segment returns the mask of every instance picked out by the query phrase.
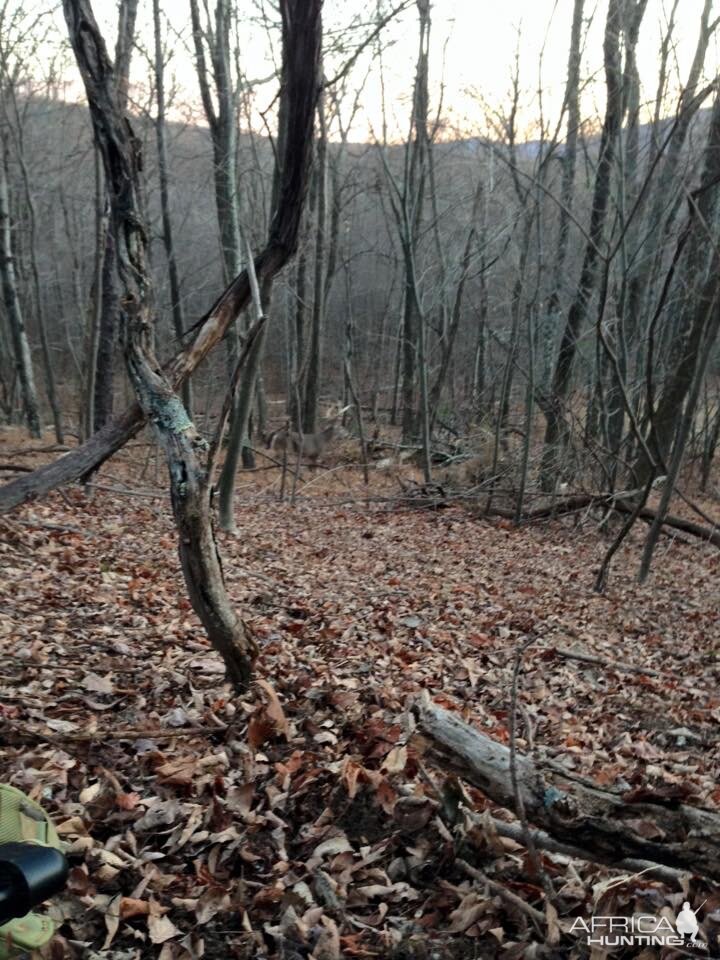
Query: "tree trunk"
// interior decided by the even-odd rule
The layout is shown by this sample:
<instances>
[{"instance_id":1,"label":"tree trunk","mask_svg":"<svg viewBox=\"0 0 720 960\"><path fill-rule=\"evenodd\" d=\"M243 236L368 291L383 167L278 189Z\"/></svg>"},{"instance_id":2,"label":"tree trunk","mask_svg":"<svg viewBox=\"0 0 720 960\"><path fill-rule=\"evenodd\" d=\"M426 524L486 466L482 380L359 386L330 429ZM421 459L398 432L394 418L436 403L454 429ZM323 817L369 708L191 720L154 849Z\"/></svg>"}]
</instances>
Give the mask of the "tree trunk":
<instances>
[{"instance_id":1,"label":"tree trunk","mask_svg":"<svg viewBox=\"0 0 720 960\"><path fill-rule=\"evenodd\" d=\"M567 131L562 158L562 172L560 192L560 208L557 247L552 270L551 288L546 310L543 343L543 367L542 390L546 389L550 377L556 341L556 326L559 320L559 312L569 233L573 204L578 135L580 124L579 92L581 59L581 42L584 0L574 0L564 105L567 110Z\"/></svg>"},{"instance_id":2,"label":"tree trunk","mask_svg":"<svg viewBox=\"0 0 720 960\"><path fill-rule=\"evenodd\" d=\"M81 442L85 441L94 433L95 411L95 382L99 346L102 304L102 279L106 237L108 228L108 216L105 202L107 198L102 167L102 162L99 152L96 148L94 154L95 182L95 234L93 276L90 299L87 314L84 363L81 367L82 411L80 418L80 428ZM58 284L60 292L62 287Z\"/></svg>"},{"instance_id":3,"label":"tree trunk","mask_svg":"<svg viewBox=\"0 0 720 960\"><path fill-rule=\"evenodd\" d=\"M28 231L28 239L33 299L36 321L41 345L46 392L53 419L56 439L59 444L64 444L64 439L61 410L57 394L54 371L47 330L47 321L42 294L38 261L37 234L37 219L35 203L26 161L22 119L15 96L15 89L11 86L9 93L12 104L15 123L16 155L22 179Z\"/></svg>"},{"instance_id":4,"label":"tree trunk","mask_svg":"<svg viewBox=\"0 0 720 960\"><path fill-rule=\"evenodd\" d=\"M221 529L235 533L234 500L235 481L240 458L246 447L248 427L264 345L266 328L264 325L253 341L245 362L239 389L233 400L225 459L218 483L219 503L219 521ZM253 296L257 301L258 320L265 318L269 312L272 292L272 278L267 278L262 292L258 289Z\"/></svg>"},{"instance_id":5,"label":"tree trunk","mask_svg":"<svg viewBox=\"0 0 720 960\"><path fill-rule=\"evenodd\" d=\"M121 322L120 293L118 285L116 242L112 234L112 226L108 224L103 257L101 311L94 385L94 431L100 430L112 417L114 406L114 374L116 341ZM138 0L121 0L118 7L118 30L115 53L115 84L119 110L124 113L127 101L130 64L133 51Z\"/></svg>"},{"instance_id":6,"label":"tree trunk","mask_svg":"<svg viewBox=\"0 0 720 960\"><path fill-rule=\"evenodd\" d=\"M322 332L325 309L326 281L325 272L327 219L327 134L325 118L323 93L321 93L318 104L318 115L319 135L317 141L317 151L315 175L317 179L317 217L315 233L314 288L310 333L306 361L304 369L302 425L301 432L309 434L316 432L321 373Z\"/></svg>"},{"instance_id":7,"label":"tree trunk","mask_svg":"<svg viewBox=\"0 0 720 960\"><path fill-rule=\"evenodd\" d=\"M0 278L2 282L3 298L10 328L18 377L22 395L24 411L30 435L34 437L41 437L40 413L34 376L31 352L18 293L10 216L7 162L7 155L4 142L0 139L0 236Z\"/></svg>"},{"instance_id":8,"label":"tree trunk","mask_svg":"<svg viewBox=\"0 0 720 960\"><path fill-rule=\"evenodd\" d=\"M413 276L408 252L404 251L405 291L403 302L403 315L401 331L402 361L401 374L402 439L405 444L414 442L417 438L418 429L415 399L418 328L418 321L415 304L415 299L412 289Z\"/></svg>"},{"instance_id":9,"label":"tree trunk","mask_svg":"<svg viewBox=\"0 0 720 960\"><path fill-rule=\"evenodd\" d=\"M71 41L86 90L97 145L101 148L111 200L112 217L126 317L124 335L127 370L144 414L152 423L168 460L172 506L179 537L180 559L191 601L212 643L224 659L230 681L238 688L246 688L257 648L246 624L236 615L227 596L210 516L210 477L200 457L204 444L174 391L172 374L168 377L161 371L152 346L152 287L147 268L146 249L147 238L138 203L139 144L118 107L117 94L113 86L113 72L102 37L95 22L89 0L64 0L64 9ZM298 0L286 0L281 5L283 20L283 43L284 63L299 50L287 48L292 38L298 48L309 43L313 57L304 64L317 89L317 68L320 40L320 5L316 2L298 10ZM308 38L297 37L297 30L307 31Z\"/></svg>"},{"instance_id":10,"label":"tree trunk","mask_svg":"<svg viewBox=\"0 0 720 960\"><path fill-rule=\"evenodd\" d=\"M210 130L213 146L215 199L226 284L239 273L241 260L236 161L236 99L231 76L230 57L230 5L228 0L218 0L215 10L215 24L207 32L209 52L212 64L217 106L213 104L205 58L204 37L197 0L191 0L190 6L197 71L204 111Z\"/></svg>"},{"instance_id":11,"label":"tree trunk","mask_svg":"<svg viewBox=\"0 0 720 960\"><path fill-rule=\"evenodd\" d=\"M429 399L430 421L430 431L432 431L438 412L443 389L450 366L453 350L462 317L463 298L470 261L471 250L476 237L476 224L483 192L481 179L476 190L471 213L470 227L468 231L460 264L460 273L455 291L449 323L441 342L441 363L434 383L430 391Z\"/></svg>"},{"instance_id":12,"label":"tree trunk","mask_svg":"<svg viewBox=\"0 0 720 960\"><path fill-rule=\"evenodd\" d=\"M308 282L308 264L309 224L314 206L313 195L315 191L312 186L306 210L306 221L295 271L295 296L292 323L290 332L293 342L294 365L290 371L288 386L288 413L294 429L302 433L302 377L305 358L305 332L307 312Z\"/></svg>"},{"instance_id":13,"label":"tree trunk","mask_svg":"<svg viewBox=\"0 0 720 960\"><path fill-rule=\"evenodd\" d=\"M427 153L430 148L427 130L430 11L429 0L416 0L419 18L419 41L411 121L412 135L406 147L404 178L398 208L395 209L404 261L405 289L402 331L402 436L405 443L415 442L422 427L422 408L419 417L415 404L416 380L420 377L421 406L423 402L423 379L427 380L427 370L418 370L422 318L420 314L420 292L415 286L419 281L414 261L418 243L425 191Z\"/></svg>"},{"instance_id":14,"label":"tree trunk","mask_svg":"<svg viewBox=\"0 0 720 960\"><path fill-rule=\"evenodd\" d=\"M154 66L157 107L157 112L155 124L158 158L158 174L159 180L162 223L162 234L168 268L169 286L173 326L177 342L180 343L184 332L184 321L181 289L173 239L169 192L167 152L165 138L165 110L164 63L159 0L153 0L153 13L155 53ZM182 398L188 414L192 419L192 390L189 378L182 386Z\"/></svg>"},{"instance_id":15,"label":"tree trunk","mask_svg":"<svg viewBox=\"0 0 720 960\"><path fill-rule=\"evenodd\" d=\"M685 300L678 322L678 335L680 342L672 352L678 356L677 363L666 379L656 412L651 417L651 426L648 436L648 447L660 465L664 463L668 455L681 411L692 382L696 365L703 361L701 347L704 339L710 349L717 337L720 315L716 302L720 285L720 255L707 231L713 223L717 206L717 182L720 175L720 91L715 98L705 151L704 165L698 190L692 195L688 225L689 235L685 274L681 282L694 293ZM647 476L651 467L643 451L634 467L641 484Z\"/></svg>"},{"instance_id":16,"label":"tree trunk","mask_svg":"<svg viewBox=\"0 0 720 960\"><path fill-rule=\"evenodd\" d=\"M693 424L699 396L710 356L716 341L720 324L720 307L718 303L720 284L716 282L714 299L707 304L704 328L701 338L687 398L684 405L677 430L663 490L655 519L652 523L645 542L638 578L639 583L643 583L648 576L655 548L676 486L684 456L688 438ZM720 266L716 260L713 271L717 272Z\"/></svg>"},{"instance_id":17,"label":"tree trunk","mask_svg":"<svg viewBox=\"0 0 720 960\"><path fill-rule=\"evenodd\" d=\"M112 416L114 404L114 363L115 345L121 316L119 288L117 284L115 242L110 224L108 224L104 240L104 249L102 259L101 290L101 313L96 358L96 367L94 379L93 429L96 433L109 422Z\"/></svg>"},{"instance_id":18,"label":"tree trunk","mask_svg":"<svg viewBox=\"0 0 720 960\"><path fill-rule=\"evenodd\" d=\"M650 317L654 306L657 283L669 237L680 207L678 203L669 203L671 198L681 196L678 186L678 174L683 156L683 152L693 121L705 100L712 90L712 84L700 89L699 85L708 48L712 35L718 25L718 18L711 23L712 0L704 0L694 55L682 92L666 153L660 166L654 191L649 198L650 209L643 224L644 235L650 239L643 256L638 259L630 279L633 300L638 306L637 312L640 317L629 331L629 341L631 345L642 336L644 326L643 321ZM661 97L666 81L661 77L658 89L655 126L659 128L662 108ZM647 161L647 176L651 174L661 144L654 144ZM663 40L662 57L667 57L665 38L670 43L669 33ZM642 369L643 357L641 351L632 351L639 354L638 369ZM665 64L661 62L661 75L666 69ZM673 20L671 16L668 31L672 30Z\"/></svg>"},{"instance_id":19,"label":"tree trunk","mask_svg":"<svg viewBox=\"0 0 720 960\"><path fill-rule=\"evenodd\" d=\"M586 245L580 279L567 318L554 371L550 398L545 410L547 422L541 468L541 482L544 489L549 489L554 485L560 465L567 432L564 409L570 397L572 370L580 334L595 285L597 260L602 243L610 192L611 175L616 142L621 128L623 105L619 47L621 20L618 0L609 0L604 43L604 54L607 94L607 101L594 188L588 240Z\"/></svg>"}]
</instances>

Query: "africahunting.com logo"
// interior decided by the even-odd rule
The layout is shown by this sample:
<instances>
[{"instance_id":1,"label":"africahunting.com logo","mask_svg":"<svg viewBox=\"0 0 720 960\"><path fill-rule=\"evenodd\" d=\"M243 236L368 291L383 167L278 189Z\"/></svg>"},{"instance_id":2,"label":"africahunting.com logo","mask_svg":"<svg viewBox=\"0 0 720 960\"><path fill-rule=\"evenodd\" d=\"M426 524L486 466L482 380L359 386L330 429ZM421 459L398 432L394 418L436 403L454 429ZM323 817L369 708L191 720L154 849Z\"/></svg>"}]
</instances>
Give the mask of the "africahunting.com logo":
<instances>
[{"instance_id":1,"label":"africahunting.com logo","mask_svg":"<svg viewBox=\"0 0 720 960\"><path fill-rule=\"evenodd\" d=\"M667 917L648 914L635 915L631 917L615 916L593 916L588 920L576 917L570 929L571 933L585 937L588 945L601 947L638 946L665 946L682 947L704 951L708 949L706 944L697 940L700 927L696 915L703 905L693 911L689 902L685 902L674 923Z\"/></svg>"}]
</instances>

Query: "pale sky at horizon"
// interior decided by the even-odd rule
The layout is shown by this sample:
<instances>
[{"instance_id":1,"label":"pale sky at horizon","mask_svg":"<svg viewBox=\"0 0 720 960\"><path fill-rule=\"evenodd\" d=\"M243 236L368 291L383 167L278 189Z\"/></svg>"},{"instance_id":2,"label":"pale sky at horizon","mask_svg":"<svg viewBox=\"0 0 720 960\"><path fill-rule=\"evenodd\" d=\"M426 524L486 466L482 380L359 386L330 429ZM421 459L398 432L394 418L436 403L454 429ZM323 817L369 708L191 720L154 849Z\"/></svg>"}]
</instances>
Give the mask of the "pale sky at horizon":
<instances>
[{"instance_id":1,"label":"pale sky at horizon","mask_svg":"<svg viewBox=\"0 0 720 960\"><path fill-rule=\"evenodd\" d=\"M539 107L538 86L542 87L543 108L552 128L557 121L564 91L573 0L502 0L435 0L432 9L431 56L431 115L436 110L442 82L444 114L451 129L466 135L481 134L487 130L481 98L494 110L507 111L516 46L519 41L521 101L519 133L532 137ZM392 44L383 57L388 123L392 139L402 137L406 129L417 47L417 17L414 5L383 31L384 40ZM163 6L172 30L166 36L173 53L166 82L170 87L174 76L177 86L176 110L183 104L201 117L191 50L187 0L165 0ZM604 108L602 42L607 0L586 0L585 17L591 19L583 60L582 78L597 76L598 82L589 85L583 100L583 116L596 118ZM649 0L638 43L638 60L645 102L653 102L657 80L659 39L671 7L671 0ZM368 53L359 60L353 75L359 84L365 79L361 110L351 131L351 139L364 140L382 128L380 69ZM676 21L674 50L670 65L671 80L676 90L685 80L695 47L703 0L680 0ZM267 77L272 69L266 35L249 21L256 4L250 0L237 0L243 28L239 46L242 68L250 78ZM347 28L356 13L366 14L371 5L361 0L324 0L327 33ZM117 14L115 0L94 0L93 5L112 51ZM152 0L140 0L138 38L140 45L152 50ZM138 100L146 95L148 62L136 52L131 77ZM713 36L706 59L706 76L716 76L720 62L720 43ZM272 101L277 87L272 81L258 90L257 107L262 109ZM56 6L54 19L64 32L62 10ZM540 82L538 76L540 56L545 47ZM362 37L372 28L368 26L354 35ZM714 14L720 13L720 0L716 0Z\"/></svg>"}]
</instances>

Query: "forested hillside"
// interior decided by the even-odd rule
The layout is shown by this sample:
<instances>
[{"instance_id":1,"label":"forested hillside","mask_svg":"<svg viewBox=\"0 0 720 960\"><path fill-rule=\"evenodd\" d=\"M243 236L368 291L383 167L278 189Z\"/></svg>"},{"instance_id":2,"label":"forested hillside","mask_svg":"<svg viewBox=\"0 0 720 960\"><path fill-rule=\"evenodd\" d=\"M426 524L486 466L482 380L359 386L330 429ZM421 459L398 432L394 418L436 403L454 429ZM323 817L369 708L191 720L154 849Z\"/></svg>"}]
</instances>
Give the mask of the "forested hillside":
<instances>
[{"instance_id":1,"label":"forested hillside","mask_svg":"<svg viewBox=\"0 0 720 960\"><path fill-rule=\"evenodd\" d=\"M55 823L69 876L39 889L49 923L33 945L11 917L0 843L0 934L52 958L457 958L714 956L720 949L718 462L720 435L720 94L717 47L720 12L713 0L549 0L492 14L420 0L367 5L304 0L163 4L158 0L65 0L59 5L0 3L0 650L0 780L27 795L0 791L0 837L29 841L27 818ZM502 94L453 35L482 26L482 51L496 35ZM453 57L465 50L462 87Z\"/></svg>"}]
</instances>

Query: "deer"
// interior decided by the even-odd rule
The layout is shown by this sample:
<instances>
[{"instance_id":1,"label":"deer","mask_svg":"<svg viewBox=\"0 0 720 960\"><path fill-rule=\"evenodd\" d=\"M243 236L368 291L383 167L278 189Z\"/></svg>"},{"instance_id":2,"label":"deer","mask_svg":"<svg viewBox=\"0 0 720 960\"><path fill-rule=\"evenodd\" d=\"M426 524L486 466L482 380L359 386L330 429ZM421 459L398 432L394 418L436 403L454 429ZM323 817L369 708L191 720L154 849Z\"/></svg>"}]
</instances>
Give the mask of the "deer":
<instances>
[{"instance_id":1,"label":"deer","mask_svg":"<svg viewBox=\"0 0 720 960\"><path fill-rule=\"evenodd\" d=\"M346 432L339 421L342 416L349 408L349 406L338 411L324 428L316 432L306 434L290 430L287 426L271 433L267 442L267 447L273 450L294 458L306 456L309 461L311 469L315 469L325 450L330 446L334 439L344 436Z\"/></svg>"}]
</instances>

